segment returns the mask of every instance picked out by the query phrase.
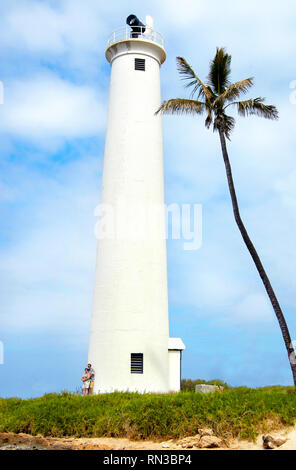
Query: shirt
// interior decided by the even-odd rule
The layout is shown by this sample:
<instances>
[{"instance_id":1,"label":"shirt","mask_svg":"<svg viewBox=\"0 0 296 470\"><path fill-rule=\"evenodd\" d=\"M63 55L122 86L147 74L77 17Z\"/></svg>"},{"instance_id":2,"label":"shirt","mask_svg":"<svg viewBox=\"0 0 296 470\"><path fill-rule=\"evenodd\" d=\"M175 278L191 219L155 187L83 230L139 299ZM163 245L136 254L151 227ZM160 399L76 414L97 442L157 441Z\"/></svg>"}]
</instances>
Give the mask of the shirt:
<instances>
[{"instance_id":1,"label":"shirt","mask_svg":"<svg viewBox=\"0 0 296 470\"><path fill-rule=\"evenodd\" d=\"M93 382L95 378L95 371L92 367L89 369L87 370L89 371L91 375L90 380L91 381Z\"/></svg>"}]
</instances>

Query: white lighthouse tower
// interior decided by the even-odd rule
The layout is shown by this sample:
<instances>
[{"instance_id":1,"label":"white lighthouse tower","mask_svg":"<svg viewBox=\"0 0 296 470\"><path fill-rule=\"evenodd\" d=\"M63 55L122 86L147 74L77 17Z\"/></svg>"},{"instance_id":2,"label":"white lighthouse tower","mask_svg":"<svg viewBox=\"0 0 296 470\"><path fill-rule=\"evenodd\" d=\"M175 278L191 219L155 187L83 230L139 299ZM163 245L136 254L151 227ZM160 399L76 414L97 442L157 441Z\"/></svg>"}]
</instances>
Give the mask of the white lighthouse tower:
<instances>
[{"instance_id":1,"label":"white lighthouse tower","mask_svg":"<svg viewBox=\"0 0 296 470\"><path fill-rule=\"evenodd\" d=\"M109 225L104 236L99 236L90 338L89 360L96 372L94 393L119 391L158 392L162 393L180 390L180 356L184 345L180 339L169 338L165 221L162 135L161 115L154 115L161 103L160 86L160 68L166 57L162 36L153 29L153 19L147 16L145 27L133 14L127 18L128 26L113 33L108 42L106 57L111 65L111 76L102 186L101 205L109 214ZM129 230L124 234L118 232L118 220L125 222ZM153 207L159 207L152 219L148 217ZM136 236L136 232L145 226L142 236Z\"/></svg>"}]
</instances>

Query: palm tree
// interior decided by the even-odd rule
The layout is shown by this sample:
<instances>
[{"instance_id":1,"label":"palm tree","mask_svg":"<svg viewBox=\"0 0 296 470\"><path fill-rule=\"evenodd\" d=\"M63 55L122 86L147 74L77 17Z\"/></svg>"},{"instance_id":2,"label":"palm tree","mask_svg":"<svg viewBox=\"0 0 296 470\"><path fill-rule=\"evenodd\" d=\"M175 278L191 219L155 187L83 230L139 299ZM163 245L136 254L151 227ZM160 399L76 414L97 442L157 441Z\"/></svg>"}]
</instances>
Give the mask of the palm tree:
<instances>
[{"instance_id":1,"label":"palm tree","mask_svg":"<svg viewBox=\"0 0 296 470\"><path fill-rule=\"evenodd\" d=\"M295 353L288 328L281 308L262 263L241 218L226 143L226 138L230 141L230 134L234 127L236 121L233 117L226 114L227 108L233 106L237 108L238 114L244 117L250 115L256 115L273 120L278 119L278 112L275 106L264 104L264 99L260 97L243 101L239 100L240 95L245 94L253 84L253 78L249 78L233 83L229 81L231 70L231 56L227 54L224 48L217 48L216 54L210 65L210 70L205 84L201 81L183 57L177 57L177 64L178 70L182 77L187 82L185 86L192 89L190 99L172 99L164 101L156 113L171 114L188 114L199 115L204 113L206 115L205 126L209 129L213 124L213 130L219 133L222 152L235 220L246 246L249 251L264 285L278 321L286 347L296 390L296 362Z\"/></svg>"}]
</instances>

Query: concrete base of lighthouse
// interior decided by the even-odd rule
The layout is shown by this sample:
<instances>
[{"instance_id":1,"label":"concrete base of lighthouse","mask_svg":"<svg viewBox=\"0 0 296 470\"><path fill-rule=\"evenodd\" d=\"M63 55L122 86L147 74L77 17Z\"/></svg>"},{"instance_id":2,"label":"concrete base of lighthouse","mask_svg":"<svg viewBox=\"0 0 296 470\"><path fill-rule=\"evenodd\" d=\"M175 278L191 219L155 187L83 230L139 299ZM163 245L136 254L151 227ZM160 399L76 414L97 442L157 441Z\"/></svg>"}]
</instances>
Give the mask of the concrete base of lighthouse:
<instances>
[{"instance_id":1,"label":"concrete base of lighthouse","mask_svg":"<svg viewBox=\"0 0 296 470\"><path fill-rule=\"evenodd\" d=\"M124 339L124 332L112 332L112 342L108 340L108 346L102 341L102 347L104 354L98 362L97 355L94 361L90 356L89 362L93 365L96 375L94 389L94 393L111 393L117 391L126 391L144 393L168 393L168 387L167 375L168 367L168 351L162 344L156 341L151 337L145 344L140 344L139 337L136 331L134 335L129 334L127 340ZM142 364L135 362L133 371L132 355L138 356L141 355ZM139 371L135 370L135 366L139 366ZM167 358L166 362L163 358ZM106 341L106 335L104 337Z\"/></svg>"},{"instance_id":2,"label":"concrete base of lighthouse","mask_svg":"<svg viewBox=\"0 0 296 470\"><path fill-rule=\"evenodd\" d=\"M109 342L109 352L108 357L102 357L99 364L90 357L89 361L95 370L99 372L96 376L94 388L94 393L111 393L117 391L123 392L154 393L161 393L176 392L180 391L181 381L181 364L182 352L186 347L180 338L169 338L168 349L161 351L161 355L159 359L156 352L159 350L159 344L155 344L152 338L148 348L143 348L143 344L139 344L139 347L133 349L143 351L143 369L139 372L134 373L131 369L131 351L130 343L127 343L124 352L122 346L122 339L120 333L115 336L113 332L114 343L112 348ZM111 370L106 366L111 363L118 365ZM116 341L121 343L120 354L116 345ZM163 362L164 355L167 355L167 364ZM106 345L102 342L102 346L106 352Z\"/></svg>"}]
</instances>

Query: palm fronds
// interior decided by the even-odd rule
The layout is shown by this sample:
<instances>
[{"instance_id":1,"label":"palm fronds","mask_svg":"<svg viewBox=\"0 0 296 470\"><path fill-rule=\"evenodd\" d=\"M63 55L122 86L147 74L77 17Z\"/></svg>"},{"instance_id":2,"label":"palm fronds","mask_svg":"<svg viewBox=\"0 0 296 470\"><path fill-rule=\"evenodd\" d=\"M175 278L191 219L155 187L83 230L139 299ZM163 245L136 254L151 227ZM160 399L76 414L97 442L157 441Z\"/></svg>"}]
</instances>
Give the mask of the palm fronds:
<instances>
[{"instance_id":1,"label":"palm fronds","mask_svg":"<svg viewBox=\"0 0 296 470\"><path fill-rule=\"evenodd\" d=\"M269 119L273 120L278 119L279 115L276 107L272 105L265 105L264 103L265 99L260 97L257 98L233 103L237 105L238 114L242 116L255 115Z\"/></svg>"},{"instance_id":2,"label":"palm fronds","mask_svg":"<svg viewBox=\"0 0 296 470\"><path fill-rule=\"evenodd\" d=\"M232 105L237 107L238 114L242 116L257 115L269 119L278 119L278 112L275 106L264 104L264 99L260 97L243 101L238 101L241 94L244 94L252 87L254 78L250 77L245 79L231 84L229 80L230 76L231 56L227 54L224 48L217 48L215 56L210 65L210 71L205 84L201 81L192 68L185 59L181 57L177 57L177 64L178 70L183 79L187 81L186 88L191 88L191 99L182 99L180 98L164 101L155 114L186 114L199 115L205 113L206 117L204 125L208 128L213 124L214 131L221 130L229 140L235 124L235 119L226 114L226 108ZM201 96L203 101L197 101Z\"/></svg>"},{"instance_id":3,"label":"palm fronds","mask_svg":"<svg viewBox=\"0 0 296 470\"><path fill-rule=\"evenodd\" d=\"M188 88L193 87L191 94L192 98L197 92L197 97L200 98L201 96L205 99L209 99L213 97L212 93L198 77L194 71L184 58L181 57L177 57L177 67L179 72L182 76L183 79L188 81L185 87Z\"/></svg>"},{"instance_id":4,"label":"palm fronds","mask_svg":"<svg viewBox=\"0 0 296 470\"><path fill-rule=\"evenodd\" d=\"M228 101L232 101L234 99L239 97L241 93L246 93L253 84L254 80L252 77L234 83L229 86L226 90L217 97L213 104L214 105L218 104L219 103L223 104Z\"/></svg>"},{"instance_id":5,"label":"palm fronds","mask_svg":"<svg viewBox=\"0 0 296 470\"><path fill-rule=\"evenodd\" d=\"M202 114L205 108L205 103L199 101L186 99L182 99L176 98L178 99L173 99L163 102L159 109L154 113L157 114L160 112L163 114Z\"/></svg>"},{"instance_id":6,"label":"palm fronds","mask_svg":"<svg viewBox=\"0 0 296 470\"><path fill-rule=\"evenodd\" d=\"M208 83L213 89L217 96L223 93L230 84L229 78L231 71L230 67L231 65L231 55L227 54L224 48L217 48L215 57L210 64L210 71L208 77Z\"/></svg>"}]
</instances>

